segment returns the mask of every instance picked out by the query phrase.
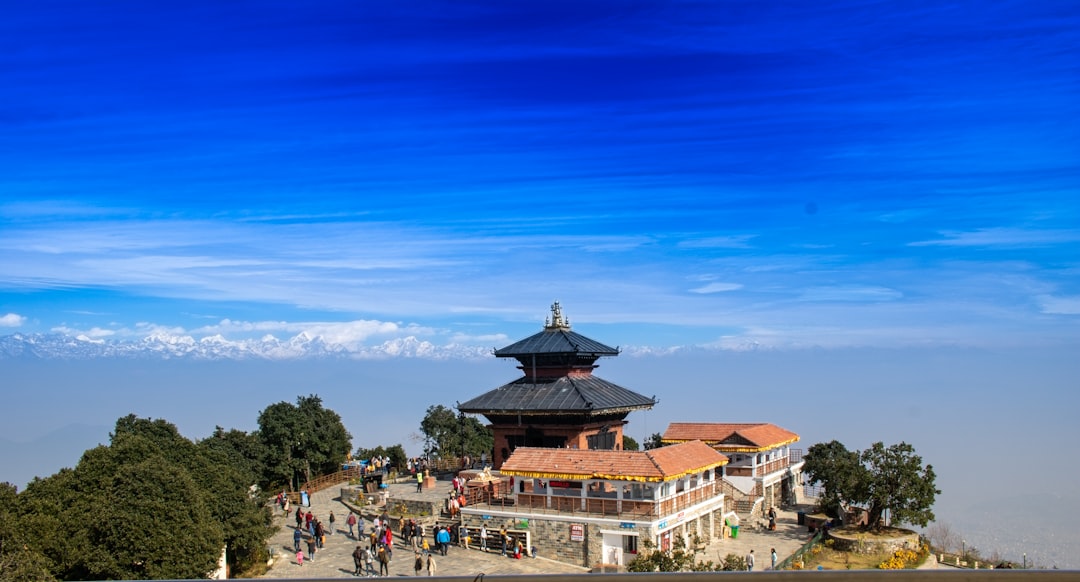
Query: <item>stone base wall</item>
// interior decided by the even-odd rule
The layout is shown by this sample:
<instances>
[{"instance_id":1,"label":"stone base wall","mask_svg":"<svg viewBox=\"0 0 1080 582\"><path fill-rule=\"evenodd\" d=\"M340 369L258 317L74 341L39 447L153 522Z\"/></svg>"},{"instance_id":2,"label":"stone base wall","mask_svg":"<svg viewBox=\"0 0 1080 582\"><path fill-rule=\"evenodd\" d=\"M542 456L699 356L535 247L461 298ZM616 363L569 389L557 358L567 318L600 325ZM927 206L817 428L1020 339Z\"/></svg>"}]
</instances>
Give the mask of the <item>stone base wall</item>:
<instances>
[{"instance_id":1,"label":"stone base wall","mask_svg":"<svg viewBox=\"0 0 1080 582\"><path fill-rule=\"evenodd\" d=\"M411 517L438 517L442 509L442 501L436 502L412 499L397 498L390 496L387 502L386 509L391 516L399 517L399 508L404 506L405 513Z\"/></svg>"},{"instance_id":2,"label":"stone base wall","mask_svg":"<svg viewBox=\"0 0 1080 582\"><path fill-rule=\"evenodd\" d=\"M903 549L918 550L919 546L919 536L916 532L899 533L895 536L885 537L878 535L861 534L856 531L838 530L831 530L826 533L828 538L833 540L833 548L837 550L865 554L890 553Z\"/></svg>"}]
</instances>

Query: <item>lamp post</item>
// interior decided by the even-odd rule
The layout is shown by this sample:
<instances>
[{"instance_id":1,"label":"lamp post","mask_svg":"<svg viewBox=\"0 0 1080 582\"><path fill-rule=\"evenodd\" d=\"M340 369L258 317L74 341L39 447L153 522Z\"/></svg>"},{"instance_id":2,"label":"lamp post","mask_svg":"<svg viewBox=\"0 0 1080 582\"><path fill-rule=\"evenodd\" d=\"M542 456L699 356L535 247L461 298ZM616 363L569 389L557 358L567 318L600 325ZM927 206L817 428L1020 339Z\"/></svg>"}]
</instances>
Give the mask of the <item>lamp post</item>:
<instances>
[{"instance_id":1,"label":"lamp post","mask_svg":"<svg viewBox=\"0 0 1080 582\"><path fill-rule=\"evenodd\" d=\"M465 428L465 413L459 410L458 418L459 424L459 432L461 443L461 456L460 461L464 469L464 461L466 453ZM456 405L460 406L459 401Z\"/></svg>"},{"instance_id":2,"label":"lamp post","mask_svg":"<svg viewBox=\"0 0 1080 582\"><path fill-rule=\"evenodd\" d=\"M962 551L961 558L966 561L966 540L962 540Z\"/></svg>"},{"instance_id":3,"label":"lamp post","mask_svg":"<svg viewBox=\"0 0 1080 582\"><path fill-rule=\"evenodd\" d=\"M1024 553L1023 556L1023 568L1025 569L1027 568L1026 553Z\"/></svg>"}]
</instances>

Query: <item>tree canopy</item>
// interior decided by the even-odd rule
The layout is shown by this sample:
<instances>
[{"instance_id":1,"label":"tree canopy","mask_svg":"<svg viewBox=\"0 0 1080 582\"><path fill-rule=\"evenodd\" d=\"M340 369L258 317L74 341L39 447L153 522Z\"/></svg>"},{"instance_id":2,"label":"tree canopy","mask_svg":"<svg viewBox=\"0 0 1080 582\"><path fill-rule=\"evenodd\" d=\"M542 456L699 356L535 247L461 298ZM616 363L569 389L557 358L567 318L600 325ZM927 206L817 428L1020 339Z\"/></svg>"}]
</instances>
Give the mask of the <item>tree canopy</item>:
<instances>
[{"instance_id":1,"label":"tree canopy","mask_svg":"<svg viewBox=\"0 0 1080 582\"><path fill-rule=\"evenodd\" d=\"M903 442L886 447L883 443L877 442L864 451L850 451L842 444L835 440L828 443L819 443L810 447L804 458L804 472L812 482L820 482L824 487L823 508L832 515L836 515L840 505L847 504L865 508L868 513L867 527L876 527L885 511L891 512L892 520L924 527L935 518L931 509L939 492L935 484L936 476L931 465L924 465L912 446Z\"/></svg>"},{"instance_id":2,"label":"tree canopy","mask_svg":"<svg viewBox=\"0 0 1080 582\"><path fill-rule=\"evenodd\" d=\"M296 406L284 401L270 405L260 413L258 420L259 428L256 435L263 457L263 485L267 490L290 485L296 488L315 476L338 471L351 450L351 436L345 428L339 415L332 410L323 407L322 401L316 394L298 398Z\"/></svg>"},{"instance_id":3,"label":"tree canopy","mask_svg":"<svg viewBox=\"0 0 1080 582\"><path fill-rule=\"evenodd\" d=\"M425 438L425 455L443 458L457 458L464 454L478 458L482 453L491 451L494 445L494 440L491 431L473 416L461 415L442 405L430 405L421 423L421 431Z\"/></svg>"},{"instance_id":4,"label":"tree canopy","mask_svg":"<svg viewBox=\"0 0 1080 582\"><path fill-rule=\"evenodd\" d=\"M50 564L50 572L60 579L147 579L204 577L216 568L217 558L225 546L225 526L212 508L214 492L200 483L190 468L201 463L195 444L177 434L175 427L163 421L142 420L131 416L119 419L109 445L88 450L74 469L64 470L48 478L35 480L17 497L22 526L34 532L36 546Z\"/></svg>"},{"instance_id":5,"label":"tree canopy","mask_svg":"<svg viewBox=\"0 0 1080 582\"><path fill-rule=\"evenodd\" d=\"M370 459L374 457L388 457L392 467L400 468L405 466L407 462L407 456L401 443L389 446L379 445L373 448L358 447L354 456L356 459L363 460Z\"/></svg>"},{"instance_id":6,"label":"tree canopy","mask_svg":"<svg viewBox=\"0 0 1080 582\"><path fill-rule=\"evenodd\" d=\"M108 445L88 449L73 469L64 469L47 478L34 479L22 493L9 484L0 484L0 580L204 578L215 569L222 550L234 574L241 574L268 557L266 543L273 530L265 484L282 485L301 469L316 474L336 471L350 449L350 437L336 412L324 408L318 396L299 397L296 405L283 402L269 406L260 416L260 431L252 434L217 427L212 435L196 443L180 435L176 426L162 419L145 419L130 415L118 419ZM404 458L403 449L390 450Z\"/></svg>"},{"instance_id":7,"label":"tree canopy","mask_svg":"<svg viewBox=\"0 0 1080 582\"><path fill-rule=\"evenodd\" d=\"M643 449L648 450L655 449L664 446L664 444L662 441L662 435L659 433L653 433L643 442Z\"/></svg>"}]
</instances>

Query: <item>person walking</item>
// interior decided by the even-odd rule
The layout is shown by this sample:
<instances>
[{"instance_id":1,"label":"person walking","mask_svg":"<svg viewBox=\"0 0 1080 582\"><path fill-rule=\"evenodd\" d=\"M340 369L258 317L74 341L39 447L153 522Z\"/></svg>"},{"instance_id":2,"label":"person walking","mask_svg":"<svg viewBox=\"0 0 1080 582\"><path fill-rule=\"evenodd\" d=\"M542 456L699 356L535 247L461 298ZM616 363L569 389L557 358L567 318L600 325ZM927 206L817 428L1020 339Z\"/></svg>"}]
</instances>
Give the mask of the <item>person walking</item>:
<instances>
[{"instance_id":1,"label":"person walking","mask_svg":"<svg viewBox=\"0 0 1080 582\"><path fill-rule=\"evenodd\" d=\"M424 475L423 471L417 471L417 487L416 492L421 492L423 487Z\"/></svg>"},{"instance_id":2,"label":"person walking","mask_svg":"<svg viewBox=\"0 0 1080 582\"><path fill-rule=\"evenodd\" d=\"M427 557L427 571L429 576L435 576L437 568L436 563L433 556L430 553Z\"/></svg>"},{"instance_id":3,"label":"person walking","mask_svg":"<svg viewBox=\"0 0 1080 582\"><path fill-rule=\"evenodd\" d=\"M349 537L353 539L358 539L358 536L354 532L354 526L356 525L357 521L355 513L350 512L349 516L347 517L346 521L349 531Z\"/></svg>"},{"instance_id":4,"label":"person walking","mask_svg":"<svg viewBox=\"0 0 1080 582\"><path fill-rule=\"evenodd\" d=\"M753 571L755 560L754 551L752 548L749 553L746 557L746 565L747 571Z\"/></svg>"},{"instance_id":5,"label":"person walking","mask_svg":"<svg viewBox=\"0 0 1080 582\"><path fill-rule=\"evenodd\" d=\"M778 556L775 548L772 548L770 553L771 563L771 569L774 570L776 569L777 561Z\"/></svg>"},{"instance_id":6,"label":"person walking","mask_svg":"<svg viewBox=\"0 0 1080 582\"><path fill-rule=\"evenodd\" d=\"M777 514L774 507L770 507L767 515L769 522L768 528L771 532L776 530L776 520Z\"/></svg>"},{"instance_id":7,"label":"person walking","mask_svg":"<svg viewBox=\"0 0 1080 582\"><path fill-rule=\"evenodd\" d=\"M366 575L373 578L376 574L374 566L374 557L372 551L368 548L364 553L364 557L366 569Z\"/></svg>"},{"instance_id":8,"label":"person walking","mask_svg":"<svg viewBox=\"0 0 1080 582\"><path fill-rule=\"evenodd\" d=\"M424 568L424 562L419 551L415 551L414 554L414 567L415 575L419 576Z\"/></svg>"},{"instance_id":9,"label":"person walking","mask_svg":"<svg viewBox=\"0 0 1080 582\"><path fill-rule=\"evenodd\" d=\"M335 526L335 514L331 510L328 520L329 524L329 528L328 535L332 536L336 533Z\"/></svg>"},{"instance_id":10,"label":"person walking","mask_svg":"<svg viewBox=\"0 0 1080 582\"><path fill-rule=\"evenodd\" d=\"M303 565L304 555L302 551L298 549L296 553L296 557L298 566L302 567Z\"/></svg>"},{"instance_id":11,"label":"person walking","mask_svg":"<svg viewBox=\"0 0 1080 582\"><path fill-rule=\"evenodd\" d=\"M352 555L354 562L354 576L360 576L364 561L365 553L361 545L357 545Z\"/></svg>"},{"instance_id":12,"label":"person walking","mask_svg":"<svg viewBox=\"0 0 1080 582\"><path fill-rule=\"evenodd\" d=\"M316 543L314 538L307 539L308 561L314 563L314 556L317 550Z\"/></svg>"},{"instance_id":13,"label":"person walking","mask_svg":"<svg viewBox=\"0 0 1080 582\"><path fill-rule=\"evenodd\" d=\"M487 544L488 537L488 533L485 525L482 524L479 535L480 539L480 549L486 553L488 549Z\"/></svg>"},{"instance_id":14,"label":"person walking","mask_svg":"<svg viewBox=\"0 0 1080 582\"><path fill-rule=\"evenodd\" d=\"M450 543L450 534L446 527L442 527L438 530L437 537L438 547L442 556L446 556L447 554Z\"/></svg>"},{"instance_id":15,"label":"person walking","mask_svg":"<svg viewBox=\"0 0 1080 582\"><path fill-rule=\"evenodd\" d=\"M379 563L379 576L389 576L389 571L388 567L390 562L390 558L384 545L379 545L377 558Z\"/></svg>"}]
</instances>

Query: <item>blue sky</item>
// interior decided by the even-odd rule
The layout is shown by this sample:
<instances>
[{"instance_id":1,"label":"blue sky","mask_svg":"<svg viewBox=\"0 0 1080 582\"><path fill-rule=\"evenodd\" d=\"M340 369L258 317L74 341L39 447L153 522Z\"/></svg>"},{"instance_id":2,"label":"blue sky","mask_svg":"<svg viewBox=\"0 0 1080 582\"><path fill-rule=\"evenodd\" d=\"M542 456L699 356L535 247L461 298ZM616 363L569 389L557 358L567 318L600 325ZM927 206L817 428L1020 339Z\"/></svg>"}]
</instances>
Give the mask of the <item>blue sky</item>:
<instances>
[{"instance_id":1,"label":"blue sky","mask_svg":"<svg viewBox=\"0 0 1080 582\"><path fill-rule=\"evenodd\" d=\"M1080 175L1078 11L1067 3L631 3L623 2L467 3L118 3L40 2L11 7L0 28L4 149L0 165L0 333L58 332L119 341L157 332L232 338L268 333L285 338L309 328L360 345L411 335L439 345L455 342L491 347L534 328L558 298L574 322L603 325L626 346L852 346L1065 344L1075 342L1080 314Z\"/></svg>"},{"instance_id":2,"label":"blue sky","mask_svg":"<svg viewBox=\"0 0 1080 582\"><path fill-rule=\"evenodd\" d=\"M218 425L252 430L257 412L272 402L316 391L342 413L357 445L406 443L428 404L463 401L514 378L511 364L472 358L539 330L553 300L560 300L576 331L624 350L623 357L602 362L601 375L661 401L653 412L632 415L629 433L641 439L675 421L771 421L801 433L805 446L835 437L858 449L876 440L913 442L942 477L942 514L963 515L966 502L995 505L983 471L1005 458L1045 469L1025 493L1080 479L1057 449L1030 443L1075 443L1080 299L1080 9L1070 2L142 2L44 1L8 5L0 30L0 340L43 334L138 345L148 337L237 345L262 338L318 337L357 359L277 362L27 361L9 358L0 365L0 389L17 408L0 434L8 468L47 458L40 472L71 464L127 412L170 419L196 439ZM425 344L432 361L391 357L410 338ZM1027 532L1050 531L1033 509ZM49 438L68 446L67 453L44 453Z\"/></svg>"}]
</instances>

